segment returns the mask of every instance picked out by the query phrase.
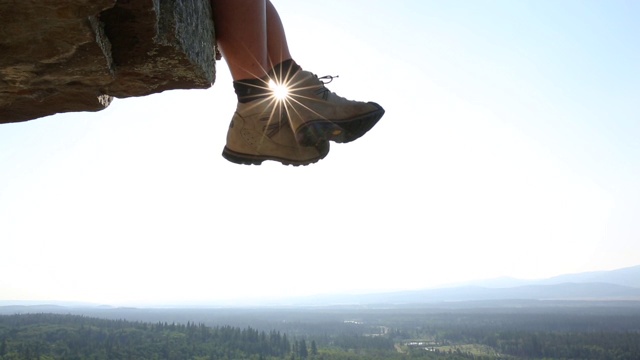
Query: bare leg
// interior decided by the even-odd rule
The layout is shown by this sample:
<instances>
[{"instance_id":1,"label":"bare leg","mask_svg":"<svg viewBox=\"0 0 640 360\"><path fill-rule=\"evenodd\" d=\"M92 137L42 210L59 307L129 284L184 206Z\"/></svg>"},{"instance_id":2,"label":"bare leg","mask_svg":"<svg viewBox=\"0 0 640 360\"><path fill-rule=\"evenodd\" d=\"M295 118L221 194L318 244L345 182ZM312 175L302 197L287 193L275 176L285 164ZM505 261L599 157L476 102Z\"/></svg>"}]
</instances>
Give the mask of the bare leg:
<instances>
[{"instance_id":1,"label":"bare leg","mask_svg":"<svg viewBox=\"0 0 640 360\"><path fill-rule=\"evenodd\" d=\"M234 81L238 80L264 77L273 66L291 58L287 44L284 30L279 15L269 0L211 0L213 11L217 42L224 57L229 67Z\"/></svg>"},{"instance_id":2,"label":"bare leg","mask_svg":"<svg viewBox=\"0 0 640 360\"><path fill-rule=\"evenodd\" d=\"M217 41L221 51L229 67L234 80L264 77L269 69L267 45L267 33L266 0L211 0Z\"/></svg>"},{"instance_id":3,"label":"bare leg","mask_svg":"<svg viewBox=\"0 0 640 360\"><path fill-rule=\"evenodd\" d=\"M227 142L222 155L229 161L240 164L260 164L266 160L278 161L284 164L305 165L315 162L325 157L329 151L329 140L337 142L349 142L363 135L380 119L384 111L378 104L351 101L336 95L325 88L322 78L302 69L291 57L281 19L270 0L210 0L213 10L217 42L230 70L238 103L227 134ZM278 90L283 83L285 92Z\"/></svg>"},{"instance_id":4,"label":"bare leg","mask_svg":"<svg viewBox=\"0 0 640 360\"><path fill-rule=\"evenodd\" d=\"M267 50L271 67L281 63L286 60L290 60L292 58L289 50L283 25L279 15L276 10L271 1L267 1L267 36L268 46Z\"/></svg>"}]
</instances>

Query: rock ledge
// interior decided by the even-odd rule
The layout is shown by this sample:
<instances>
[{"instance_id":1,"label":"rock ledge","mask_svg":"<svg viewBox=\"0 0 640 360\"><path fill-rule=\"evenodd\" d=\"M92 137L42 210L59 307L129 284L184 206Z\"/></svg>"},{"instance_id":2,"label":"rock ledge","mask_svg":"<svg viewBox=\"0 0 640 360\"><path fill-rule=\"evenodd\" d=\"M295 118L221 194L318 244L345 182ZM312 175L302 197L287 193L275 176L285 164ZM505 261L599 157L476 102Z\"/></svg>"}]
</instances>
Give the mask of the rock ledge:
<instances>
[{"instance_id":1,"label":"rock ledge","mask_svg":"<svg viewBox=\"0 0 640 360\"><path fill-rule=\"evenodd\" d=\"M209 88L215 80L215 36L209 0L0 0L0 97L0 123L19 122L62 112L102 110L109 105L113 97L121 98L147 95L173 89Z\"/></svg>"}]
</instances>

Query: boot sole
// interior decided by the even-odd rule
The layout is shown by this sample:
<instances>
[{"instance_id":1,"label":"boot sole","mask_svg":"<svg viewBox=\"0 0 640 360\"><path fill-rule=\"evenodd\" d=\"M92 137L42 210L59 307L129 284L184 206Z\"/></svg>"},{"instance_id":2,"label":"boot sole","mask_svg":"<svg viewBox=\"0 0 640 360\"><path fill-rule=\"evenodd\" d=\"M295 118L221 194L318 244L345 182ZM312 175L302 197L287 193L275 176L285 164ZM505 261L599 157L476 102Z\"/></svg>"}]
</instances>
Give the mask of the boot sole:
<instances>
[{"instance_id":1,"label":"boot sole","mask_svg":"<svg viewBox=\"0 0 640 360\"><path fill-rule=\"evenodd\" d=\"M370 102L370 104L374 105L377 109L369 113L353 118L346 120L335 121L322 119L307 121L296 130L296 140L303 146L313 146L324 141L333 141L337 143L347 143L358 139L375 126L385 113L384 109L376 103Z\"/></svg>"},{"instance_id":2,"label":"boot sole","mask_svg":"<svg viewBox=\"0 0 640 360\"><path fill-rule=\"evenodd\" d=\"M300 166L300 165L304 166L315 163L322 159L324 159L329 152L329 142L316 146L320 152L319 156L315 158L304 160L289 159L277 157L276 156L260 155L247 154L234 151L226 146L223 150L222 155L225 159L233 163L244 165L261 165L263 162L268 160L280 162L284 165Z\"/></svg>"}]
</instances>

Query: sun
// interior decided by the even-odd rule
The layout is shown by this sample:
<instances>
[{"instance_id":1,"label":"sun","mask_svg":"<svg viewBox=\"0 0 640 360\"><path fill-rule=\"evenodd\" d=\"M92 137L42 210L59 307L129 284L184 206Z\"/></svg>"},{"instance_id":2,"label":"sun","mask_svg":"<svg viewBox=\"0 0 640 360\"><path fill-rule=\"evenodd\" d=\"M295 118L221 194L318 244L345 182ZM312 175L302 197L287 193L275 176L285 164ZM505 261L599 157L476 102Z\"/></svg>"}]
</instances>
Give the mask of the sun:
<instances>
[{"instance_id":1,"label":"sun","mask_svg":"<svg viewBox=\"0 0 640 360\"><path fill-rule=\"evenodd\" d=\"M275 81L271 79L270 81L269 79L269 87L273 92L273 96L278 100L284 100L288 97L289 93L288 87L284 84L278 83Z\"/></svg>"}]
</instances>

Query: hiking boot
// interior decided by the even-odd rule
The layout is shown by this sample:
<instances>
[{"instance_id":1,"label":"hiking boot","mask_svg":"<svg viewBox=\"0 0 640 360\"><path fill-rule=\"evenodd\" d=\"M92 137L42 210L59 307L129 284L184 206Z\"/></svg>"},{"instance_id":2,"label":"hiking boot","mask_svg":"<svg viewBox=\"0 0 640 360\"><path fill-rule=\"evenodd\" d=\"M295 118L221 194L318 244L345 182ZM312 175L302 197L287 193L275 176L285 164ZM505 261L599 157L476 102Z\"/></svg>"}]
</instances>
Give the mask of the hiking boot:
<instances>
[{"instance_id":1,"label":"hiking boot","mask_svg":"<svg viewBox=\"0 0 640 360\"><path fill-rule=\"evenodd\" d=\"M307 165L323 159L329 153L329 143L320 141L312 146L302 146L296 142L294 135L282 107L271 99L262 99L246 103L239 103L236 111L231 121L227 136L227 143L222 154L224 158L234 163L250 165L259 165L266 160L278 161L285 165Z\"/></svg>"},{"instance_id":2,"label":"hiking boot","mask_svg":"<svg viewBox=\"0 0 640 360\"><path fill-rule=\"evenodd\" d=\"M282 81L288 89L288 95L284 101L286 111L295 134L296 139L302 146L311 146L331 140L340 143L346 143L357 139L370 130L384 114L384 109L375 102L362 102L349 100L337 95L324 86L335 77L329 76L319 78L314 74L304 70L300 70Z\"/></svg>"}]
</instances>

